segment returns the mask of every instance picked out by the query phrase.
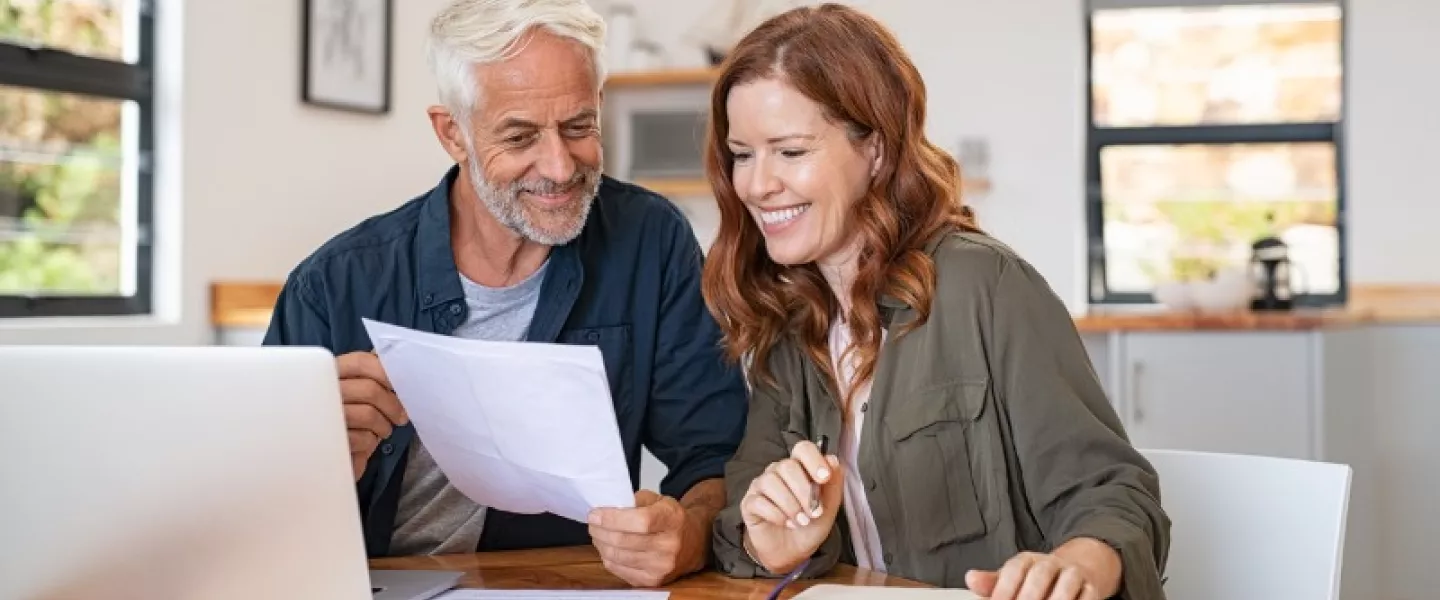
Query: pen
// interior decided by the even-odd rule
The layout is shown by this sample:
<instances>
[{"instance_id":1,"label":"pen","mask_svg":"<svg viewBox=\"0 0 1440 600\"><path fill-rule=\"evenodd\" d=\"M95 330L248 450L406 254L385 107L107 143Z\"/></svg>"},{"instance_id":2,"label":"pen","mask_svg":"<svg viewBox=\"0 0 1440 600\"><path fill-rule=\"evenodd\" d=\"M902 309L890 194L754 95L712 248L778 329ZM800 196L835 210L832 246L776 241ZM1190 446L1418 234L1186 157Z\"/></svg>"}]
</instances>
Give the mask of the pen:
<instances>
[{"instance_id":1,"label":"pen","mask_svg":"<svg viewBox=\"0 0 1440 600\"><path fill-rule=\"evenodd\" d=\"M809 565L812 559L807 558L783 577L774 587L766 597L766 600L776 600L785 587L800 577ZM820 507L820 485L812 485L811 502L811 513L813 516ZM817 443L818 448L822 457L826 464L825 469L831 468L825 458L828 444L828 436L821 435Z\"/></svg>"},{"instance_id":2,"label":"pen","mask_svg":"<svg viewBox=\"0 0 1440 600\"><path fill-rule=\"evenodd\" d=\"M813 485L812 487L810 511L814 516L821 507L820 500L820 485ZM825 457L827 451L828 441L828 436L822 434L817 444L822 459L826 464L825 468L829 469L828 461Z\"/></svg>"}]
</instances>

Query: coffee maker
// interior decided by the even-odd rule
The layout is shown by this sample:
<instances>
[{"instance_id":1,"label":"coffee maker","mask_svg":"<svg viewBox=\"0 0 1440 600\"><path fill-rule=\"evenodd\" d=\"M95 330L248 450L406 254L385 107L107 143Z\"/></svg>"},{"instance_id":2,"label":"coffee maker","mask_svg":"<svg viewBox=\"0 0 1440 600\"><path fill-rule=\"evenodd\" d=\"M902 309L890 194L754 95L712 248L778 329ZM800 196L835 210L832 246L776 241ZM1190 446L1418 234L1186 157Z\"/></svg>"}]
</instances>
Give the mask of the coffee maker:
<instances>
[{"instance_id":1,"label":"coffee maker","mask_svg":"<svg viewBox=\"0 0 1440 600\"><path fill-rule=\"evenodd\" d=\"M1251 310L1262 311L1291 310L1294 305L1294 293L1291 280L1293 267L1288 255L1288 245L1276 235L1269 235L1256 240L1252 245L1252 253L1249 270L1252 284Z\"/></svg>"}]
</instances>

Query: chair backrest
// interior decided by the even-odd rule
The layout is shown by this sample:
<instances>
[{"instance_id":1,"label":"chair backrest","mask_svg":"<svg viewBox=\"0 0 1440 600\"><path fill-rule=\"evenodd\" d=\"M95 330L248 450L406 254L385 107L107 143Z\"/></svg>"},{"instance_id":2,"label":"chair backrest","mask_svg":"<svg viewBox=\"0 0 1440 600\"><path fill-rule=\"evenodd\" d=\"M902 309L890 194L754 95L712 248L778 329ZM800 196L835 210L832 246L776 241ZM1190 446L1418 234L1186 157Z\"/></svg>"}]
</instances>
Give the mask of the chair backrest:
<instances>
[{"instance_id":1,"label":"chair backrest","mask_svg":"<svg viewBox=\"0 0 1440 600\"><path fill-rule=\"evenodd\" d=\"M1159 473L1162 504L1172 522L1171 543L1165 574L1167 600L1338 600L1345 530L1352 470L1347 465L1268 457L1170 450L1141 450Z\"/></svg>"}]
</instances>

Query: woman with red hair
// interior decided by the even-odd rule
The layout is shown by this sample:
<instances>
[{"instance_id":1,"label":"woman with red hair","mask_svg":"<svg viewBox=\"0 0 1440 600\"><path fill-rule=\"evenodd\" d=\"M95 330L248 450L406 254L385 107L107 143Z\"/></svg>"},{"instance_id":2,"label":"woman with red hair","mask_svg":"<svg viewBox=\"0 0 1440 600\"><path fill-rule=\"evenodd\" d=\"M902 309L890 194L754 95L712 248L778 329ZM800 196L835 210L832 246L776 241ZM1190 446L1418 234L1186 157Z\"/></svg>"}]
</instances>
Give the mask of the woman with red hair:
<instances>
[{"instance_id":1,"label":"woman with red hair","mask_svg":"<svg viewBox=\"0 0 1440 600\"><path fill-rule=\"evenodd\" d=\"M1169 521L1161 507L1156 472L1131 445L1099 382L1066 308L1038 273L1014 252L980 231L959 197L958 164L925 138L926 90L915 66L886 28L853 8L825 5L792 10L760 25L729 54L713 91L706 168L721 211L721 225L704 270L703 293L723 329L729 355L748 364L752 395L745 440L726 470L730 504L717 520L713 539L719 568L732 576L815 575L842 562L1002 600L1163 599L1160 576L1169 546Z\"/></svg>"}]
</instances>

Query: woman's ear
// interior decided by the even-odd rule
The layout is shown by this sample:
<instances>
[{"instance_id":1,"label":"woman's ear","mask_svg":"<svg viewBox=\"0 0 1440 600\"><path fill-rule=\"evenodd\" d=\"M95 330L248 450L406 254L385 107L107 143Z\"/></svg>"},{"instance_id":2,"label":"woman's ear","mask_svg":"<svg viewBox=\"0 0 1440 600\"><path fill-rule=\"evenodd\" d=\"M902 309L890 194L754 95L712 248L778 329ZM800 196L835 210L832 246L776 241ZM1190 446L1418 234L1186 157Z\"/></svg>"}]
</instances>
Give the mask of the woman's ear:
<instances>
[{"instance_id":1,"label":"woman's ear","mask_svg":"<svg viewBox=\"0 0 1440 600\"><path fill-rule=\"evenodd\" d=\"M881 152L882 144L878 132L872 132L866 140L865 145L871 165L870 175L872 178L877 176L883 163L883 153Z\"/></svg>"}]
</instances>

